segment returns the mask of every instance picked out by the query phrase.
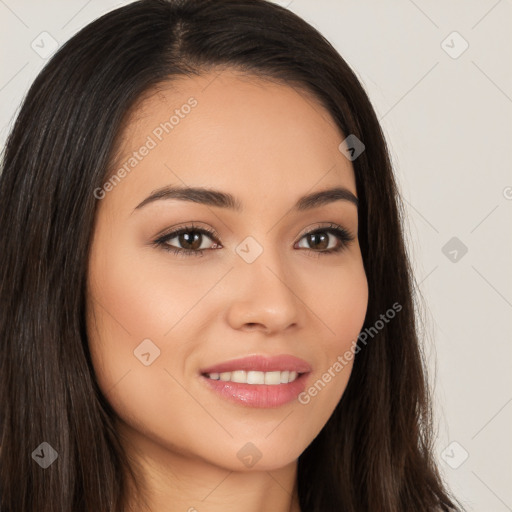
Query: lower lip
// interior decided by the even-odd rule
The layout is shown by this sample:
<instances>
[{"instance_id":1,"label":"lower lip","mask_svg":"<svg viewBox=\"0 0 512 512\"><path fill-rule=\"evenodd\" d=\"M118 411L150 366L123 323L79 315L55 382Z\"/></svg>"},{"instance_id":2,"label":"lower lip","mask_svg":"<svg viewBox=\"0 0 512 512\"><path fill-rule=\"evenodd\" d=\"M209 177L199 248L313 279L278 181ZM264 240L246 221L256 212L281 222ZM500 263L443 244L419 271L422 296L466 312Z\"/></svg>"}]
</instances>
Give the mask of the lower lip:
<instances>
[{"instance_id":1,"label":"lower lip","mask_svg":"<svg viewBox=\"0 0 512 512\"><path fill-rule=\"evenodd\" d=\"M285 384L272 385L256 384L249 384L237 383L229 381L214 380L202 375L201 378L205 380L211 389L224 398L243 406L258 408L276 408L286 404L295 400L300 393L304 391L306 385L305 383L308 373L304 373L292 382Z\"/></svg>"}]
</instances>

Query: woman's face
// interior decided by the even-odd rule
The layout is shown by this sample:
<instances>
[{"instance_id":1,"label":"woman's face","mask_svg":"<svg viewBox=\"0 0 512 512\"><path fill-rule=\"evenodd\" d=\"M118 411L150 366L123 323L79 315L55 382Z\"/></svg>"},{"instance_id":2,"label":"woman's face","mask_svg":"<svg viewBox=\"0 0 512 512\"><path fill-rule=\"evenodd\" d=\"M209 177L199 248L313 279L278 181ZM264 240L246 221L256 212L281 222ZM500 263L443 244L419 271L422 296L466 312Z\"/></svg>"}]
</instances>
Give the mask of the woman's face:
<instances>
[{"instance_id":1,"label":"woman's face","mask_svg":"<svg viewBox=\"0 0 512 512\"><path fill-rule=\"evenodd\" d=\"M192 458L235 471L278 469L294 461L322 429L342 396L352 369L352 360L344 358L362 328L368 301L367 283L357 237L358 225L357 205L348 198L357 193L351 163L338 148L344 138L328 114L312 97L291 87L225 72L181 79L147 95L127 125L113 171L115 176L94 194L100 199L91 252L88 280L88 330L91 355L100 387L119 417L123 434L147 454ZM333 188L345 189L317 201L300 199ZM216 190L211 193L182 191L188 187ZM353 239L337 233L335 229L345 230Z\"/></svg>"}]
</instances>

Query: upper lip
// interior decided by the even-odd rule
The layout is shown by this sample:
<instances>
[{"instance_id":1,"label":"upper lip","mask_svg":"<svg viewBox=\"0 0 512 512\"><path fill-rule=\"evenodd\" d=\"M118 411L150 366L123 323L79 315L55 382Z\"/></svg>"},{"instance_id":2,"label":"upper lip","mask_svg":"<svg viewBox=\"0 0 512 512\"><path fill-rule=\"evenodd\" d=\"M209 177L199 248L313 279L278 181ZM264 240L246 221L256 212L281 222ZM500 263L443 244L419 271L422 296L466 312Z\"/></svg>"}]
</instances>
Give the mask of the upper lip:
<instances>
[{"instance_id":1,"label":"upper lip","mask_svg":"<svg viewBox=\"0 0 512 512\"><path fill-rule=\"evenodd\" d=\"M312 371L311 365L305 361L292 355L283 354L275 356L256 355L235 359L217 364L200 370L202 374L220 373L229 372L237 370L269 372L274 371L295 371L298 373L306 373Z\"/></svg>"}]
</instances>

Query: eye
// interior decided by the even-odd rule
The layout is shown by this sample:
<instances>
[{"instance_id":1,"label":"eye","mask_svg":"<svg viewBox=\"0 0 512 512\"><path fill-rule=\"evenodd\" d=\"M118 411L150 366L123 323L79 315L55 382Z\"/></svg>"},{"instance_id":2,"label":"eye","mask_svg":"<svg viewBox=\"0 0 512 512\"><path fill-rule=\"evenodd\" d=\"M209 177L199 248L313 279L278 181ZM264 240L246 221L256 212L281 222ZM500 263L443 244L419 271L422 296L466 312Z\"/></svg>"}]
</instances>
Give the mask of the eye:
<instances>
[{"instance_id":1,"label":"eye","mask_svg":"<svg viewBox=\"0 0 512 512\"><path fill-rule=\"evenodd\" d=\"M328 254L337 253L343 250L354 238L346 229L336 224L331 224L331 225L314 230L309 232L304 235L299 242L299 246L302 240L306 242L306 247L302 246L305 249L314 253L318 256ZM335 242L337 238L338 243Z\"/></svg>"},{"instance_id":2,"label":"eye","mask_svg":"<svg viewBox=\"0 0 512 512\"><path fill-rule=\"evenodd\" d=\"M218 235L214 230L200 227L194 225L190 225L178 229L163 235L153 242L153 245L180 256L186 256L190 255L203 256L205 251L222 247L218 241ZM343 250L354 238L347 230L336 224L331 224L328 226L319 228L303 235L298 243L299 247L318 256L325 254L337 253ZM214 247L208 247L208 242L206 238L214 239ZM300 245L303 239L308 246ZM173 244L178 244L182 247L177 247Z\"/></svg>"},{"instance_id":3,"label":"eye","mask_svg":"<svg viewBox=\"0 0 512 512\"><path fill-rule=\"evenodd\" d=\"M183 256L190 255L203 256L204 251L209 249L204 245L205 237L217 239L217 235L215 231L210 229L190 225L171 232L162 236L153 243L167 251ZM170 243L170 242L176 239L176 243L177 243L185 247L176 247Z\"/></svg>"}]
</instances>

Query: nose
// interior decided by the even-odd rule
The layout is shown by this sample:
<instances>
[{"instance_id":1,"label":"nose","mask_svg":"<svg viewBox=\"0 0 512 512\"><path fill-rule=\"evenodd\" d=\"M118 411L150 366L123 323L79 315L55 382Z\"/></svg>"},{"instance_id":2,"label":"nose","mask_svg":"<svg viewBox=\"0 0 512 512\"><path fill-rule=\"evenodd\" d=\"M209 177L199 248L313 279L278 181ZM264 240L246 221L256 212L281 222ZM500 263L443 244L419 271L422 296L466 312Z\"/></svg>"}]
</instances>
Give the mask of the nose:
<instances>
[{"instance_id":1,"label":"nose","mask_svg":"<svg viewBox=\"0 0 512 512\"><path fill-rule=\"evenodd\" d=\"M232 275L232 292L227 315L228 322L233 329L249 331L261 330L268 335L299 327L299 318L304 318L304 299L298 296L300 286L299 277L295 278L291 269L286 267L280 262L279 257L267 249L257 260L250 264L239 260Z\"/></svg>"}]
</instances>

